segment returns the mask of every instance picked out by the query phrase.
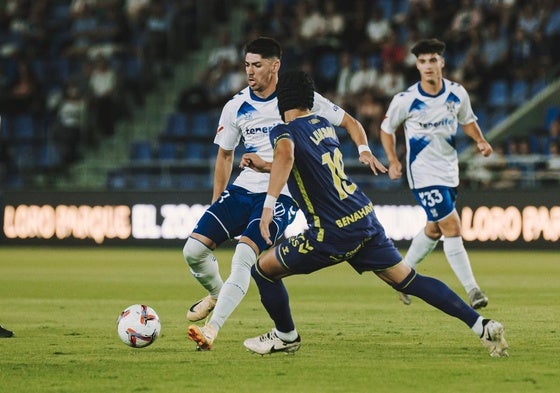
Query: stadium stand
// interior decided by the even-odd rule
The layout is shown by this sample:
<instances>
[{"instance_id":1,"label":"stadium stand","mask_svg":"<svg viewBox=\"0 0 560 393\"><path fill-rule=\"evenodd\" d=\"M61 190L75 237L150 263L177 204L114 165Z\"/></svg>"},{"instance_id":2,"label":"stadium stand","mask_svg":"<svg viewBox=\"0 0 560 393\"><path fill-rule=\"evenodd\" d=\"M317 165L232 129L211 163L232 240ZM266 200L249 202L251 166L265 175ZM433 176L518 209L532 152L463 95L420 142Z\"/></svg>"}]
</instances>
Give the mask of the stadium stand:
<instances>
[{"instance_id":1,"label":"stadium stand","mask_svg":"<svg viewBox=\"0 0 560 393\"><path fill-rule=\"evenodd\" d=\"M85 159L110 144L113 149L93 186L112 189L160 187L184 189L211 187L212 162L215 151L212 141L222 105L239 87L224 81L239 80L239 63L227 66L209 59L220 41L220 31L204 31L204 40L186 40L185 31L200 23L197 18L216 19L229 31L234 32L231 45L240 53L243 44L259 34L278 37L284 47L283 68L305 67L312 73L322 94L341 104L351 114L358 117L364 90L337 95L337 85L342 72L355 73L361 57L368 58L367 66L381 80L387 61L407 86L416 80L414 61L408 53L411 43L420 38L438 36L448 43L446 68L448 77L463 83L472 94L474 108L484 132L490 131L545 90L559 76L560 44L560 4L551 0L540 1L534 22L522 21L518 11L533 4L529 1L472 3L458 8L451 2L411 2L403 0L389 0L377 2L347 1L343 10L338 2L255 0L226 5L219 1L178 2L174 1L148 2L149 6L135 14L121 6L124 2L98 2L93 10L75 5L89 3L64 0L45 2L22 2L6 13L0 40L0 112L1 116L0 181L4 188L23 188L54 185L45 176L57 179L65 173L86 172L92 164ZM88 103L88 116L81 128L77 156L68 162L59 158L61 143L55 136L58 109L69 82L78 88ZM95 56L104 55L117 78L112 102L117 110L114 136L96 121L91 111L90 76ZM490 26L497 26L500 39L508 44L506 60L490 65L481 56L481 44L491 35ZM348 170L362 181L378 187L393 187L394 183L384 184L362 175L347 140L342 145L348 153ZM383 158L376 133L382 116L362 117L376 154ZM390 97L380 85L374 85L366 90L378 100L372 105L386 106ZM38 92L31 98L24 95L15 100L12 89L19 82ZM544 154L542 138L531 138L532 129L527 129L525 138L540 141L530 143L531 154ZM542 121L539 114L528 112L534 119L534 128L548 129L556 113ZM350 49L350 69L342 68L341 55ZM460 132L456 141L460 149L466 149L470 143ZM87 32L96 28L105 33L94 35L93 42L86 42ZM26 34L26 30L12 29L16 22L40 34ZM373 2L377 5L383 20L374 19ZM162 85L166 95L175 94L172 99L160 99ZM507 135L502 135L494 144L508 143ZM375 31L390 37L375 41ZM160 23L163 14L171 18L171 23ZM43 15L40 25L30 16ZM523 40L513 42L519 29ZM144 153L134 152L142 142ZM73 185L71 175L63 186ZM341 28L329 30L323 27L335 25ZM237 148L236 157L242 155L242 148ZM508 62L524 60L511 67ZM168 35L159 34L162 26Z\"/></svg>"}]
</instances>

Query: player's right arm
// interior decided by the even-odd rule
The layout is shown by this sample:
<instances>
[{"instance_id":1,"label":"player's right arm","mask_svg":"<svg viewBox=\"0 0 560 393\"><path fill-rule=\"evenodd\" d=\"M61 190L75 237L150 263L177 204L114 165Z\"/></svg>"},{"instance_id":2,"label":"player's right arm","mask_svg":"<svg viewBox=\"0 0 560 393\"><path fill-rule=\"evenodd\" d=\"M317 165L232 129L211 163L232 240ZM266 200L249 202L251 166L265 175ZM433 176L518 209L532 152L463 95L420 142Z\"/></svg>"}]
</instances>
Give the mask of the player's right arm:
<instances>
[{"instance_id":1,"label":"player's right arm","mask_svg":"<svg viewBox=\"0 0 560 393\"><path fill-rule=\"evenodd\" d=\"M389 163L389 177L392 179L399 179L402 175L402 164L399 159L396 150L396 129L406 120L406 107L402 102L403 94L398 94L393 97L381 126L380 135L380 139Z\"/></svg>"},{"instance_id":2,"label":"player's right arm","mask_svg":"<svg viewBox=\"0 0 560 393\"><path fill-rule=\"evenodd\" d=\"M389 168L388 172L390 179L399 179L402 175L402 165L397 155L396 150L396 139L395 134L389 134L381 130L380 135L380 139L385 152L388 159L389 164Z\"/></svg>"},{"instance_id":3,"label":"player's right arm","mask_svg":"<svg viewBox=\"0 0 560 393\"><path fill-rule=\"evenodd\" d=\"M274 151L274 157L270 171L270 178L267 193L267 199L264 204L259 227L262 236L269 246L272 242L269 228L274 215L274 208L276 199L287 182L291 172L295 158L294 151L294 142L288 137L280 137L275 140ZM273 202L267 203L268 199Z\"/></svg>"},{"instance_id":4,"label":"player's right arm","mask_svg":"<svg viewBox=\"0 0 560 393\"><path fill-rule=\"evenodd\" d=\"M216 159L214 172L213 193L212 199L212 203L215 202L226 188L230 178L232 172L233 164L234 150L226 150L221 147L219 147Z\"/></svg>"},{"instance_id":5,"label":"player's right arm","mask_svg":"<svg viewBox=\"0 0 560 393\"><path fill-rule=\"evenodd\" d=\"M345 113L340 126L344 128L350 136L358 149L361 146L365 146L369 147L366 133L361 123L356 119L347 113ZM374 174L377 175L378 171L385 174L387 170L383 164L374 156L370 150L365 150L360 152L359 153L359 161L364 164L368 165Z\"/></svg>"},{"instance_id":6,"label":"player's right arm","mask_svg":"<svg viewBox=\"0 0 560 393\"><path fill-rule=\"evenodd\" d=\"M241 132L236 123L237 104L231 99L224 107L220 117L216 135L213 142L219 146L215 164L214 173L213 190L212 203L215 202L226 188L230 179L233 168L234 150L239 143L241 138Z\"/></svg>"}]
</instances>

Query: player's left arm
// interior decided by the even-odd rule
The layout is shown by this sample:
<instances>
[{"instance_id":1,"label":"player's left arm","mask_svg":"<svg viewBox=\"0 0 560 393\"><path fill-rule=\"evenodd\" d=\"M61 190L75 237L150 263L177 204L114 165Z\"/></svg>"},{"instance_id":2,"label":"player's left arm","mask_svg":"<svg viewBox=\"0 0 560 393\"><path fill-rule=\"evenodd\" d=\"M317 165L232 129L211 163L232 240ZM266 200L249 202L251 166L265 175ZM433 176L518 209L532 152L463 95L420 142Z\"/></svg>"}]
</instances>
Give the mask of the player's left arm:
<instances>
[{"instance_id":1,"label":"player's left arm","mask_svg":"<svg viewBox=\"0 0 560 393\"><path fill-rule=\"evenodd\" d=\"M374 174L377 175L378 171L382 173L386 173L387 169L372 153L369 148L367 137L364 129L361 123L356 119L347 113L345 113L340 126L346 130L357 147L360 149L360 146L368 147L367 150L359 150L359 159L361 163L369 165Z\"/></svg>"},{"instance_id":2,"label":"player's left arm","mask_svg":"<svg viewBox=\"0 0 560 393\"><path fill-rule=\"evenodd\" d=\"M256 153L244 153L240 161L239 167L242 168L248 167L258 172L262 172L269 173L271 168L272 163L264 160Z\"/></svg>"},{"instance_id":3,"label":"player's left arm","mask_svg":"<svg viewBox=\"0 0 560 393\"><path fill-rule=\"evenodd\" d=\"M467 124L463 124L462 127L464 133L476 142L477 149L484 157L488 157L493 151L492 147L484 137L482 132L477 122L474 121Z\"/></svg>"}]
</instances>

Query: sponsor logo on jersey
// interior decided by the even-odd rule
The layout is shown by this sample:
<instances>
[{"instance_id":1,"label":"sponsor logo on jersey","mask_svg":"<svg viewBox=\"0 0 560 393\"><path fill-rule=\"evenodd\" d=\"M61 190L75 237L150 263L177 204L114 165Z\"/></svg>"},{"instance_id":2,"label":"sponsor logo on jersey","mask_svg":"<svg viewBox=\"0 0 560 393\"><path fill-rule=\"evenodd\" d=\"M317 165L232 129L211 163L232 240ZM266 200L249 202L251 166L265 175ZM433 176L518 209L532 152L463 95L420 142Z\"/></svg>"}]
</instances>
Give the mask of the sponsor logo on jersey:
<instances>
[{"instance_id":1,"label":"sponsor logo on jersey","mask_svg":"<svg viewBox=\"0 0 560 393\"><path fill-rule=\"evenodd\" d=\"M251 135L261 133L266 134L270 132L274 127L275 125L271 126L257 127L250 128L246 128L244 132L247 134Z\"/></svg>"}]
</instances>

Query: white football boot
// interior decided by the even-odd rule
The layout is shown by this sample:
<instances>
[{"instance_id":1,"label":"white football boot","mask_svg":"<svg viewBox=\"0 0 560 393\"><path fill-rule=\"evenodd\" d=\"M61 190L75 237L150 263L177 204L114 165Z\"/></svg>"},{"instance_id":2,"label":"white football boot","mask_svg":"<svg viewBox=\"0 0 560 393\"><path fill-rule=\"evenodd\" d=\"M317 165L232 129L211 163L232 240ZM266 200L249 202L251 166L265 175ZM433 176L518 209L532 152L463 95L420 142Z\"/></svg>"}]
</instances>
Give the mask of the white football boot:
<instances>
[{"instance_id":1,"label":"white football boot","mask_svg":"<svg viewBox=\"0 0 560 393\"><path fill-rule=\"evenodd\" d=\"M247 350L261 355L270 354L279 352L290 353L296 352L301 347L301 339L299 335L294 341L288 342L281 339L277 336L275 330L273 330L260 336L247 339L243 342Z\"/></svg>"},{"instance_id":2,"label":"white football boot","mask_svg":"<svg viewBox=\"0 0 560 393\"><path fill-rule=\"evenodd\" d=\"M504 329L503 325L499 322L492 320L486 320L482 322L484 325L483 329L483 333L481 337L481 341L483 345L488 349L491 357L508 357L508 345L505 339L504 334Z\"/></svg>"},{"instance_id":3,"label":"white football boot","mask_svg":"<svg viewBox=\"0 0 560 393\"><path fill-rule=\"evenodd\" d=\"M207 317L214 308L216 304L217 300L208 295L191 306L186 315L188 320L194 322L199 321Z\"/></svg>"}]
</instances>

